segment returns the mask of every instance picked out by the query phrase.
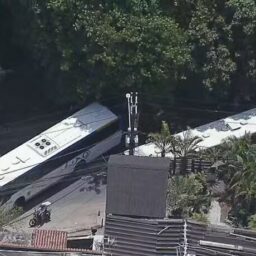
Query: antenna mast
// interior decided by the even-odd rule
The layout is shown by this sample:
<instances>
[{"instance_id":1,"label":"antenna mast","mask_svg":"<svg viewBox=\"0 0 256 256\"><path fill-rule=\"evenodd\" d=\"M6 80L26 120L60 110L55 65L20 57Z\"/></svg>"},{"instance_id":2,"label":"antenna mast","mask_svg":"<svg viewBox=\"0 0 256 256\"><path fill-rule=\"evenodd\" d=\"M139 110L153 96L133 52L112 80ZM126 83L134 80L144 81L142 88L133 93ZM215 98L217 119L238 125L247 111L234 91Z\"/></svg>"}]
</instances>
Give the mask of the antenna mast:
<instances>
[{"instance_id":1,"label":"antenna mast","mask_svg":"<svg viewBox=\"0 0 256 256\"><path fill-rule=\"evenodd\" d=\"M129 155L134 155L134 149L137 145L138 147L138 95L137 91L136 93L130 92L132 93L127 93L126 95L128 106L128 116L129 124L127 133L126 138L126 147L130 148L129 149Z\"/></svg>"}]
</instances>

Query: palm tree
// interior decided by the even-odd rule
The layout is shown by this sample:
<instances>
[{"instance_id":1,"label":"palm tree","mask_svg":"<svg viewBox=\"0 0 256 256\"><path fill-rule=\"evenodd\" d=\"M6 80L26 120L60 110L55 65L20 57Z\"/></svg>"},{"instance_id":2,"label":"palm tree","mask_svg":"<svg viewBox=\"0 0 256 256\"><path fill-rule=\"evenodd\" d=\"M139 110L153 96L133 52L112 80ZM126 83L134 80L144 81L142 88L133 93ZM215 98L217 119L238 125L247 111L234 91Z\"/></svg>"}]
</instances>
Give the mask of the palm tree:
<instances>
[{"instance_id":1,"label":"palm tree","mask_svg":"<svg viewBox=\"0 0 256 256\"><path fill-rule=\"evenodd\" d=\"M172 145L172 152L175 156L187 158L190 157L194 157L194 156L199 153L197 152L200 148L198 144L204 140L202 138L198 136L194 136L190 128L188 128L187 131L183 132L183 136L178 136L176 137L174 142Z\"/></svg>"},{"instance_id":2,"label":"palm tree","mask_svg":"<svg viewBox=\"0 0 256 256\"><path fill-rule=\"evenodd\" d=\"M154 144L159 150L160 151L155 153L161 153L161 157L165 157L166 153L169 153L171 150L171 148L174 138L171 134L170 131L168 124L164 121L162 121L160 133L151 133L149 134L147 142L150 142Z\"/></svg>"},{"instance_id":3,"label":"palm tree","mask_svg":"<svg viewBox=\"0 0 256 256\"><path fill-rule=\"evenodd\" d=\"M247 151L240 155L238 153L236 156L236 161L232 166L233 175L229 174L230 175L229 188L234 194L234 199L242 201L244 206L245 206L247 211L250 212L255 198L256 198L256 165L255 161L256 157L256 148L253 146L249 147Z\"/></svg>"},{"instance_id":4,"label":"palm tree","mask_svg":"<svg viewBox=\"0 0 256 256\"><path fill-rule=\"evenodd\" d=\"M237 219L239 224L246 225L248 215L255 213L256 187L256 146L251 143L251 139L249 134L246 134L244 138L239 139L232 137L225 141L221 147L220 154L222 155L218 156L223 158L223 165L219 167L219 178L223 180L226 184L227 188L225 195L226 200L229 200L231 204L235 219Z\"/></svg>"},{"instance_id":5,"label":"palm tree","mask_svg":"<svg viewBox=\"0 0 256 256\"><path fill-rule=\"evenodd\" d=\"M193 136L193 135L190 128L188 128L187 131L183 132L183 136L176 136L174 140L172 140L171 148L170 152L171 151L175 157L180 157L182 162L181 163L181 170L184 174L185 173L187 168L187 162L188 158L192 158L195 157L198 153L199 148L200 150L199 143L204 140L201 137L197 136Z\"/></svg>"}]
</instances>

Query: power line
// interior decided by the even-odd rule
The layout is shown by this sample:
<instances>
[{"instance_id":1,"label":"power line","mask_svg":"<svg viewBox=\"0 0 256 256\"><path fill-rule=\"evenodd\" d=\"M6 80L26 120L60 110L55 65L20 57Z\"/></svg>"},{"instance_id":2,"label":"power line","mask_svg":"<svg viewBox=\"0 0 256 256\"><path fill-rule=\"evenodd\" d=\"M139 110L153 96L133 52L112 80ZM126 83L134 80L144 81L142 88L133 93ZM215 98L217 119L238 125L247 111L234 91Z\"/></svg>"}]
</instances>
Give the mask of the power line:
<instances>
[{"instance_id":1,"label":"power line","mask_svg":"<svg viewBox=\"0 0 256 256\"><path fill-rule=\"evenodd\" d=\"M74 153L84 151L91 148L99 143L103 142L101 141L102 142L95 143L89 146L83 148L77 149L79 150L72 151L68 153L54 158L46 160L45 162L42 162L42 164L45 164L46 162L61 158ZM49 177L51 178L46 178L42 179L42 178L32 182L22 183L17 184L13 186L14 188L18 186L18 185L24 187L23 185L29 185L33 183L33 184L38 182L39 183L45 181L45 180L54 178L61 177L69 176L71 174L62 174L64 175L60 175ZM76 159L76 158L80 156L78 155L76 156L68 161L69 162L64 163L57 167L52 170L51 172L56 170L59 168L60 168L66 164L68 164L69 167L76 166L77 162L75 164L71 164L69 163ZM36 166L39 164L35 164L33 165L27 166L13 170L11 171L6 174L16 172L27 168ZM0 193L7 191L12 187L5 184L9 187L8 188L7 190L0 190ZM96 160L89 162L89 164L97 163L102 161L94 161ZM121 135L117 134L116 135L112 137L112 139L116 138L120 136ZM111 156L109 155L105 155L105 157ZM4 176L6 173L4 174L0 174L0 175ZM95 169L95 167L91 168L94 169ZM100 157L99 155L98 159ZM84 159L79 159L82 160Z\"/></svg>"},{"instance_id":2,"label":"power line","mask_svg":"<svg viewBox=\"0 0 256 256\"><path fill-rule=\"evenodd\" d=\"M151 102L146 100L142 100L142 103L146 103L145 104L157 107L158 105L162 105L171 107L175 109L183 110L188 111L194 111L201 112L214 113L231 114L235 114L235 112L227 111L215 110L207 109L188 107L184 107L178 106L178 107L172 104L164 102L158 103L152 103L152 100Z\"/></svg>"},{"instance_id":3,"label":"power line","mask_svg":"<svg viewBox=\"0 0 256 256\"><path fill-rule=\"evenodd\" d=\"M57 159L62 158L69 155L83 151L92 147L96 145L101 142L97 142L89 146L78 149L62 155L48 159L43 162L37 163L32 165L28 165L20 168L15 169L11 171L0 174L0 176L3 176L7 174L22 170L27 168L34 167L40 164L50 162L48 161L53 161ZM137 132L144 135L147 135L147 133L139 131ZM238 122L234 122L230 121L227 123L234 123L236 124ZM256 123L247 123L251 125L256 125ZM120 135L116 135L114 138L119 136ZM121 133L124 134L124 133L125 132ZM70 162L72 160L71 158ZM146 145L145 143L144 145Z\"/></svg>"},{"instance_id":4,"label":"power line","mask_svg":"<svg viewBox=\"0 0 256 256\"><path fill-rule=\"evenodd\" d=\"M70 173L57 175L49 177L49 178L43 176L43 177L38 179L34 181L15 184L16 185L9 186L5 189L1 189L0 193L12 192L13 190L14 192L18 191L23 188L30 185L38 184L38 186L34 186L33 188L44 187L44 185L41 185L39 184L45 181L57 178L61 178L61 180L55 182L58 183L68 181L70 180L79 178L84 176L83 172L90 170L94 170L98 168L108 167L107 166L106 164L102 164L98 166L88 167L75 171L77 170L72 170ZM94 161L87 164L101 163L103 161L101 160L97 160L99 161ZM69 177L73 174L75 174L75 176L73 177ZM72 165L69 166L72 167ZM57 169L56 167L55 171ZM111 155L106 155L109 156ZM69 179L64 179L67 178ZM81 176L80 174L81 172Z\"/></svg>"},{"instance_id":5,"label":"power line","mask_svg":"<svg viewBox=\"0 0 256 256\"><path fill-rule=\"evenodd\" d=\"M48 159L45 160L45 161L30 165L25 166L20 168L15 169L11 171L3 173L4 174L0 174L0 177L5 175L11 173L23 170L27 168L34 167L40 164L42 164L62 158L66 156L71 155L75 153L77 153L90 148L94 146L103 141L105 141L103 140L99 142L98 142L86 147L75 150L65 154ZM112 138L115 138L119 136L120 135L116 135Z\"/></svg>"},{"instance_id":6,"label":"power line","mask_svg":"<svg viewBox=\"0 0 256 256\"><path fill-rule=\"evenodd\" d=\"M95 111L91 111L86 113L80 114L76 114L78 111L72 115L67 117L61 121L52 126L53 127L57 125L63 121L68 119L69 118L75 118L77 117L89 115L94 113L105 112L111 112L113 114L113 115L112 117L105 118L103 119L90 122L86 123L87 124L82 124L82 123L78 125L69 127L56 130L48 131L48 133L46 129L46 131L39 134L37 136L41 135L45 135L61 131L66 130L72 129L73 128L85 126L89 124L97 122L106 120L114 118L113 117L114 115L108 108L104 106L102 106L106 109L102 109ZM121 104L116 104L118 105L114 105L113 107L120 105ZM50 128L48 130L52 128L50 126ZM81 111L82 110L84 109L79 110Z\"/></svg>"},{"instance_id":7,"label":"power line","mask_svg":"<svg viewBox=\"0 0 256 256\"><path fill-rule=\"evenodd\" d=\"M12 191L19 186L19 187L23 187L27 185L36 184L42 183L43 182L49 179L52 179L60 177L66 178L64 177L69 176L72 174L76 173L76 171L74 172L66 174L53 176L52 177L39 179L35 181L31 182L21 183L14 185L13 188L9 186L6 190L1 190L1 192ZM83 172L89 170L93 170L99 167L106 167L110 165L99 165L101 166L93 167L88 167L84 170L83 168L81 171L77 171L77 173ZM159 170L156 168L146 168L134 165L132 166L136 168L136 169L145 170ZM115 164L115 166L128 169L132 167L128 165L121 165ZM101 162L101 160L97 160L89 163L90 164ZM76 175L78 176L74 177L75 179L85 175ZM111 155L106 155L106 157L107 157ZM70 165L71 167L76 165ZM57 167L55 170L58 169ZM16 189L17 191L19 190L17 189Z\"/></svg>"},{"instance_id":8,"label":"power line","mask_svg":"<svg viewBox=\"0 0 256 256\"><path fill-rule=\"evenodd\" d=\"M70 109L66 108L68 109L57 111L51 114L46 114L34 115L26 119L21 120L12 122L7 122L6 125L11 125L18 124L26 122L28 122L32 121L46 119L44 118L53 116L57 115L60 115L69 112L71 112ZM116 96L114 96L103 99L98 102L100 102L99 104L103 103L101 102L106 102L113 99L120 99L120 95L114 94L112 94ZM75 111L77 112L82 109L87 107L82 106L82 104L78 105L80 106L75 107L76 110ZM123 103L121 104L117 104L112 107L115 107L121 105L123 105Z\"/></svg>"},{"instance_id":9,"label":"power line","mask_svg":"<svg viewBox=\"0 0 256 256\"><path fill-rule=\"evenodd\" d=\"M105 118L98 120L94 121L83 124L82 123L78 125L73 126L65 128L63 128L56 130L43 132L38 135L38 136L41 135L45 135L57 132L71 129L79 127L87 126L89 124L95 123L111 119L113 119L113 117L107 117L109 118Z\"/></svg>"},{"instance_id":10,"label":"power line","mask_svg":"<svg viewBox=\"0 0 256 256\"><path fill-rule=\"evenodd\" d=\"M69 192L65 195L60 198L55 200L52 204L53 204L62 199L68 195L74 192L75 191L84 184L81 184L78 186L70 192ZM10 225L16 222L18 222L31 216L32 215L34 214L32 213L28 215L23 217L23 218L16 220L10 223L7 223ZM138 169L147 170L157 170L159 169L151 168L143 168L139 166L135 167ZM119 166L123 168L130 168L130 166L126 165L121 165L115 164L115 166Z\"/></svg>"},{"instance_id":11,"label":"power line","mask_svg":"<svg viewBox=\"0 0 256 256\"><path fill-rule=\"evenodd\" d=\"M19 183L18 185L22 186L24 185L28 185L40 183L46 180L61 177L70 176L71 174L83 172L88 170L92 170L102 167L100 168L111 166L111 165L104 164L104 165L95 166L91 167L88 167L84 169L82 169L78 171L74 171L70 173L66 174L53 176L51 177L38 180L31 183L30 182L24 183ZM154 170L152 171L159 170L156 168L146 168L139 166L133 165L136 169L145 170ZM116 166L128 169L129 168L131 168L132 167L128 165L116 164L114 165ZM102 160L98 160L88 163L90 164L99 163L97 162L102 162ZM72 178L76 179L77 178L85 176L83 175L78 175L76 176L71 178L72 180ZM18 186L16 185L12 187L14 188ZM111 155L106 155L106 157L110 156ZM76 166L74 165L69 165L72 166ZM3 191L7 191L8 190L3 190ZM62 180L65 181L65 179Z\"/></svg>"},{"instance_id":12,"label":"power line","mask_svg":"<svg viewBox=\"0 0 256 256\"><path fill-rule=\"evenodd\" d=\"M140 91L140 95L145 96L147 98L157 98L162 99L166 101L166 100L170 99L170 96L173 96L175 101L179 101L195 103L202 103L208 105L218 104L222 104L228 106L237 106L237 104L233 103L227 103L223 104L223 103L214 102L211 104L209 104L209 101L203 101L200 99L192 99L178 96L174 94L171 94L167 96L163 96L163 94L159 94L153 93L155 94L149 94L141 92ZM250 104L243 103L239 103L240 106L250 106ZM256 107L255 105L254 107Z\"/></svg>"}]
</instances>

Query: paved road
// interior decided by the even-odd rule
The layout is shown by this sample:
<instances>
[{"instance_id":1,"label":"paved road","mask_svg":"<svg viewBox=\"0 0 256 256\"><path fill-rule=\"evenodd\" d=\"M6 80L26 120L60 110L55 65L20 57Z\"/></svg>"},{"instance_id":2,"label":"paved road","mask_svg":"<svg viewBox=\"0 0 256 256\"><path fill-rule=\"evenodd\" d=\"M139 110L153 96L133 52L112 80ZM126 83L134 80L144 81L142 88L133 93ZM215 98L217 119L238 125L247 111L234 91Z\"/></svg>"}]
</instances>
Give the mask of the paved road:
<instances>
[{"instance_id":1,"label":"paved road","mask_svg":"<svg viewBox=\"0 0 256 256\"><path fill-rule=\"evenodd\" d=\"M105 173L90 175L83 178L70 185L56 194L44 200L52 202L51 209L51 221L39 228L46 229L65 230L71 232L79 230L88 230L87 233L90 234L90 227L102 224L101 223L102 219L104 219L106 190L105 179ZM28 227L28 223L34 210L31 209L14 222L11 226L7 226L9 230L22 230L26 232L31 232L34 230Z\"/></svg>"}]
</instances>

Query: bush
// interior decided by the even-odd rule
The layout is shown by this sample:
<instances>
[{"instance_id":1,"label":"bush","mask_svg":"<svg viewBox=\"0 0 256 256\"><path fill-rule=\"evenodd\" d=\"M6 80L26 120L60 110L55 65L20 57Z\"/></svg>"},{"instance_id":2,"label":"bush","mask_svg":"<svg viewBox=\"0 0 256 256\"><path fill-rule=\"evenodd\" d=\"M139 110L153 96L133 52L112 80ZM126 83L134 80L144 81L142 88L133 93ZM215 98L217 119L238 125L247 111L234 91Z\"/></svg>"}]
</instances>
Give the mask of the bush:
<instances>
[{"instance_id":1,"label":"bush","mask_svg":"<svg viewBox=\"0 0 256 256\"><path fill-rule=\"evenodd\" d=\"M203 213L193 213L191 217L192 219L198 221L198 222L209 223L209 221L207 215Z\"/></svg>"},{"instance_id":2,"label":"bush","mask_svg":"<svg viewBox=\"0 0 256 256\"><path fill-rule=\"evenodd\" d=\"M249 221L248 224L249 228L256 230L256 214L252 215L249 217Z\"/></svg>"}]
</instances>

